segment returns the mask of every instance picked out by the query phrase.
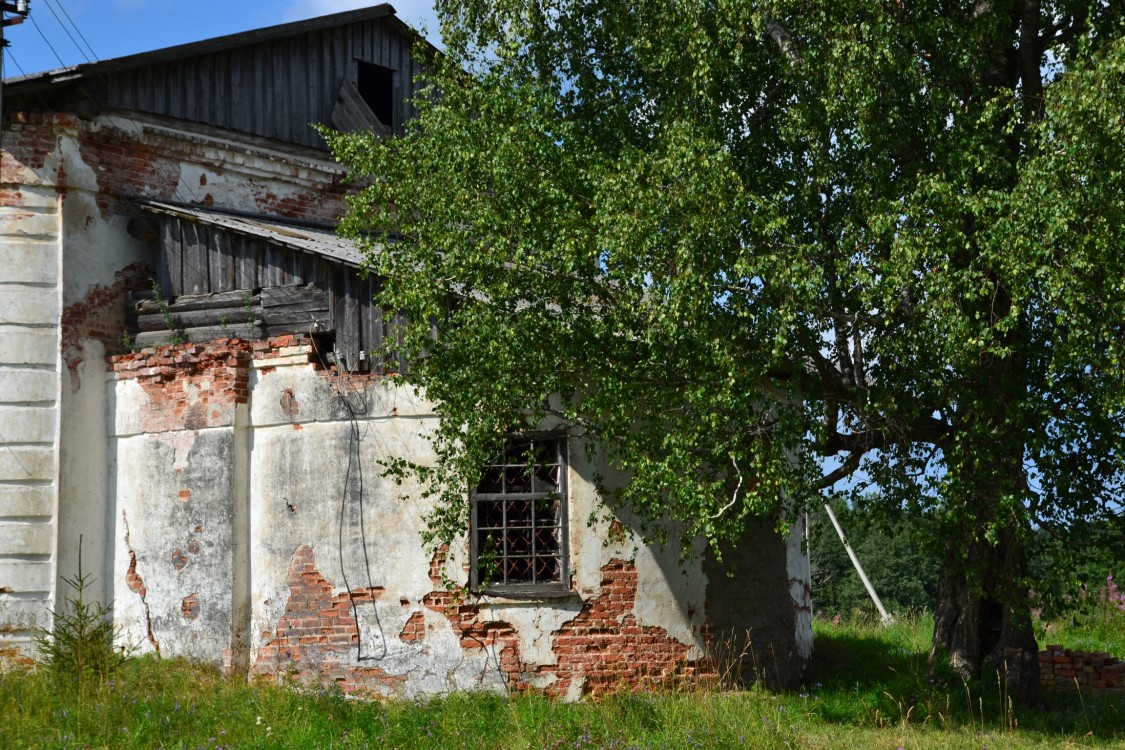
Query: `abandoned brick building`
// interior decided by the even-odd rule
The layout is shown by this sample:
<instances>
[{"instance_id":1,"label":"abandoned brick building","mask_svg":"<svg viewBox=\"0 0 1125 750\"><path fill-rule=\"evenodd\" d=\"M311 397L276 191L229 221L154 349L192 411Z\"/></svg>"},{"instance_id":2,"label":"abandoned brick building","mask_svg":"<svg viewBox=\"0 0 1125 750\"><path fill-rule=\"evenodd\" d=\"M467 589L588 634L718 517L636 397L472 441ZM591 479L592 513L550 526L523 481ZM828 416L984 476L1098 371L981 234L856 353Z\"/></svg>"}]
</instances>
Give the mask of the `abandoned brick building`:
<instances>
[{"instance_id":1,"label":"abandoned brick building","mask_svg":"<svg viewBox=\"0 0 1125 750\"><path fill-rule=\"evenodd\" d=\"M812 652L809 571L798 524L785 540L763 524L718 566L707 557L681 565L676 551L646 548L631 538L627 520L586 525L598 501L586 455L563 431L540 440L531 468L513 455L486 469L475 497L474 531L504 537L500 580L483 595L460 601L444 585L449 580L468 582L474 571L468 550L449 559L422 544L424 500L411 486L397 487L379 475L380 457L427 458L432 411L424 398L384 375L404 367L385 346L401 323L371 302L377 280L360 276L358 250L331 230L344 209L344 177L310 122L393 135L411 115L417 36L383 5L6 81L0 222L0 653L24 656L69 592L61 579L77 571L80 538L84 569L97 575L91 594L111 601L122 644L134 653L190 656L244 674L336 682L349 691L415 696L463 688L531 687L564 696L710 677L707 643L750 630L756 650L746 660L788 682Z\"/></svg>"}]
</instances>

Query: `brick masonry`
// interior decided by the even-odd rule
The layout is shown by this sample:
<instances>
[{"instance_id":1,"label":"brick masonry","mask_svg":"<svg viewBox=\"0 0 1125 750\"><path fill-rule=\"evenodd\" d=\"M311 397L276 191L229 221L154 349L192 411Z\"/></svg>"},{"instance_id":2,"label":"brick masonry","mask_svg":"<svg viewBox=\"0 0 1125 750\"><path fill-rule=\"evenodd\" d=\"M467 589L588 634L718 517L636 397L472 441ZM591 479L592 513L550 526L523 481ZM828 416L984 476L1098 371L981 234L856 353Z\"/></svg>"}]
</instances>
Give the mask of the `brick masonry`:
<instances>
[{"instance_id":1,"label":"brick masonry","mask_svg":"<svg viewBox=\"0 0 1125 750\"><path fill-rule=\"evenodd\" d=\"M578 681L583 694L596 696L625 691L643 691L676 686L709 685L719 680L715 666L709 659L693 658L690 647L669 636L663 628L639 625L633 612L638 588L638 574L634 564L614 558L601 568L602 577L600 594L586 601L580 613L551 634L551 649L556 658L556 664L531 665L521 659L517 631L507 622L481 620L481 605L467 602L462 593L441 590L438 557L431 565L431 578L436 588L422 600L426 607L445 616L459 637L462 649L499 648L498 667L511 690L528 690L532 676L552 676L556 679L545 689L549 695L566 696L574 682Z\"/></svg>"},{"instance_id":2,"label":"brick masonry","mask_svg":"<svg viewBox=\"0 0 1125 750\"><path fill-rule=\"evenodd\" d=\"M73 371L85 358L83 340L92 338L102 343L109 355L124 353L125 310L122 301L128 291L144 288L151 273L142 264L133 264L117 272L114 283L108 287L96 286L88 292L83 300L67 306L61 313L61 352L67 367Z\"/></svg>"},{"instance_id":3,"label":"brick masonry","mask_svg":"<svg viewBox=\"0 0 1125 750\"><path fill-rule=\"evenodd\" d=\"M149 396L148 412L143 421L146 432L158 432L201 429L230 423L229 412L235 405L248 403L250 362L286 356L296 349L305 350L306 339L298 335L285 335L252 342L234 338L213 340L205 343L169 344L110 357L111 366L117 380L135 380ZM291 409L295 415L297 408L295 400Z\"/></svg>"},{"instance_id":4,"label":"brick masonry","mask_svg":"<svg viewBox=\"0 0 1125 750\"><path fill-rule=\"evenodd\" d=\"M238 339L218 339L203 344L171 344L111 357L111 364L117 380L136 380L148 395L147 413L141 416L145 431L152 433L183 430L196 430L230 423L230 411L235 405L248 403L249 394L249 366L251 355L249 343Z\"/></svg>"},{"instance_id":5,"label":"brick masonry","mask_svg":"<svg viewBox=\"0 0 1125 750\"><path fill-rule=\"evenodd\" d=\"M602 567L602 593L586 602L580 613L550 635L556 664L533 665L522 661L518 633L508 622L483 619L480 604L467 602L462 593L436 589L423 597L423 607L444 617L466 652L486 650L495 655L494 663L511 691L529 690L532 677L554 677L544 692L550 695L566 696L574 681L580 681L582 694L597 696L627 691L714 684L719 678L713 662L692 656L691 647L671 638L662 628L640 625L632 612L637 593L637 569L630 563L616 558ZM313 548L304 544L296 550L288 572L289 599L275 630L262 632L253 673L261 677L288 678L311 684L335 683L348 693L372 693L380 687L392 689L407 677L356 665L355 658L359 637L351 605L376 604L386 592L380 588L334 593L334 588L317 569ZM397 637L404 642L420 642L428 636L424 612L414 611ZM431 579L440 587L439 561L431 566Z\"/></svg>"},{"instance_id":6,"label":"brick masonry","mask_svg":"<svg viewBox=\"0 0 1125 750\"><path fill-rule=\"evenodd\" d=\"M582 678L584 694L597 695L636 690L644 691L675 686L711 685L719 680L715 665L711 660L692 658L690 647L670 637L663 628L639 625L633 613L638 587L638 574L635 565L620 559L612 559L602 567L601 595L587 601L579 615L552 634L553 650L558 660L557 665L540 667L537 671L555 675L558 679L547 692L565 696L572 681Z\"/></svg>"},{"instance_id":7,"label":"brick masonry","mask_svg":"<svg viewBox=\"0 0 1125 750\"><path fill-rule=\"evenodd\" d=\"M262 644L258 650L253 673L260 676L289 677L305 683L335 683L348 693L367 693L375 684L399 682L405 678L386 674L381 668L362 668L350 664L352 648L358 648L359 632L352 607L373 604L385 594L384 588L355 588L348 592L333 594L333 587L317 569L314 551L309 545L302 545L295 551L288 573L289 596L284 612L275 630L261 633Z\"/></svg>"},{"instance_id":8,"label":"brick masonry","mask_svg":"<svg viewBox=\"0 0 1125 750\"><path fill-rule=\"evenodd\" d=\"M1049 645L1046 650L1039 653L1040 678L1042 687L1047 690L1078 690L1102 693L1125 694L1125 663L1105 652L1088 652L1066 649L1060 645Z\"/></svg>"}]
</instances>

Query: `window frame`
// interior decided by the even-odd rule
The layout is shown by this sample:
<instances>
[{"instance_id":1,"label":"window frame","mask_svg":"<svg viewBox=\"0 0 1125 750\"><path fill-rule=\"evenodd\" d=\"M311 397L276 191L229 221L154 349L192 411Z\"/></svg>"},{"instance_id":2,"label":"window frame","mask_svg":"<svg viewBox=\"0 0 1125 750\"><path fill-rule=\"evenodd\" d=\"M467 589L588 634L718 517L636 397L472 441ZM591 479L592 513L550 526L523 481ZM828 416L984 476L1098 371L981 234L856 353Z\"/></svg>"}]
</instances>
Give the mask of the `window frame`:
<instances>
[{"instance_id":1,"label":"window frame","mask_svg":"<svg viewBox=\"0 0 1125 750\"><path fill-rule=\"evenodd\" d=\"M469 528L470 550L470 589L475 593L517 599L561 598L573 595L570 587L569 538L569 448L566 434L559 432L519 433L506 436L498 462L486 463L479 483L469 492L470 510ZM558 549L552 556L558 560L558 580L543 582L481 582L480 547L478 537L482 525L478 512L482 502L505 499L535 501L548 498L557 494L558 508L557 513ZM512 464L507 461L509 456L535 443L552 443L559 470L557 490L542 492L483 492L479 489L485 480L485 471L492 467L528 466L532 467L552 464ZM534 541L534 506L532 506L532 537ZM509 527L505 518L504 526L496 527L507 531Z\"/></svg>"}]
</instances>

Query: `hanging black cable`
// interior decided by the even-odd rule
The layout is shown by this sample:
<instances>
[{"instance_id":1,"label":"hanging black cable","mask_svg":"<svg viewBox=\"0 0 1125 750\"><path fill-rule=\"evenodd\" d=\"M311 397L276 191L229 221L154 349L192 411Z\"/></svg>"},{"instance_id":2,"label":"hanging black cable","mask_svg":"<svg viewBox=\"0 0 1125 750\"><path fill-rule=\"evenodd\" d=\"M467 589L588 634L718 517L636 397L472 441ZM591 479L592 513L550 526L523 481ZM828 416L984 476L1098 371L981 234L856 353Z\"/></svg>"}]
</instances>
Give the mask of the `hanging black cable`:
<instances>
[{"instance_id":1,"label":"hanging black cable","mask_svg":"<svg viewBox=\"0 0 1125 750\"><path fill-rule=\"evenodd\" d=\"M15 56L11 53L10 49L3 49L8 59L14 64L16 68L19 72L22 77L28 75L19 63ZM2 69L2 63L0 63L0 69Z\"/></svg>"},{"instance_id":2,"label":"hanging black cable","mask_svg":"<svg viewBox=\"0 0 1125 750\"><path fill-rule=\"evenodd\" d=\"M337 399L347 412L349 424L348 461L341 494L338 523L338 560L345 589L348 595L357 635L357 661L381 660L387 656L389 648L376 601L373 592L374 586L369 557L365 523L365 491L362 458L360 452L361 438L358 419L369 415L365 402L361 409L351 402L341 381L338 385ZM344 525L347 508L348 491L352 483L353 466L356 475L358 512L361 544L368 590L382 646L382 654L364 654L363 641L356 602L350 582L347 577L344 555ZM337 362L337 368L343 368L343 363Z\"/></svg>"}]
</instances>

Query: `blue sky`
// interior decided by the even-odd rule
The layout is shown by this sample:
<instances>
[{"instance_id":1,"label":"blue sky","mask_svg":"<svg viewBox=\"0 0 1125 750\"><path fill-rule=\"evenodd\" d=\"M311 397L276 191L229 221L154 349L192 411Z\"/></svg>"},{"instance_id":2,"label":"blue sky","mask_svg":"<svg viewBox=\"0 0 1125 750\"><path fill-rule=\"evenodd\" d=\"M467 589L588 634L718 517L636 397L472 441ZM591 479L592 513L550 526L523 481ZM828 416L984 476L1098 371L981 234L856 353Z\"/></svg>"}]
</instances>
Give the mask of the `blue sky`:
<instances>
[{"instance_id":1,"label":"blue sky","mask_svg":"<svg viewBox=\"0 0 1125 750\"><path fill-rule=\"evenodd\" d=\"M4 62L4 77L13 77L86 62L90 59L103 60L233 33L379 4L367 0L127 0L30 0L31 18L21 25L5 28L5 35L10 43ZM398 0L391 3L404 21L417 28L428 27L430 39L436 39L436 21L431 0Z\"/></svg>"}]
</instances>

